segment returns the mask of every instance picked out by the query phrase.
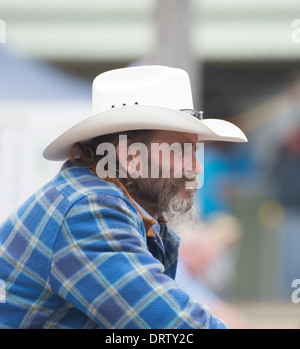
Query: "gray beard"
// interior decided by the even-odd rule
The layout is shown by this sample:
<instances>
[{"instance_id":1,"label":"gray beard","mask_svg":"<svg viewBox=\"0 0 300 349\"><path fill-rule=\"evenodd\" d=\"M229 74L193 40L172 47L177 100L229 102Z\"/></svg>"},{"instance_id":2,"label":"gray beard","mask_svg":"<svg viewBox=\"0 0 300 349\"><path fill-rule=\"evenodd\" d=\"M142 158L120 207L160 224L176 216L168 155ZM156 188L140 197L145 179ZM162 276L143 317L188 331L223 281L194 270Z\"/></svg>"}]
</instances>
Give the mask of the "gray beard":
<instances>
[{"instance_id":1,"label":"gray beard","mask_svg":"<svg viewBox=\"0 0 300 349\"><path fill-rule=\"evenodd\" d=\"M175 196L170 200L169 205L167 210L164 214L167 221L167 226L174 231L177 235L181 237L187 233L199 228L200 222L198 209L193 199L186 199L179 196Z\"/></svg>"}]
</instances>

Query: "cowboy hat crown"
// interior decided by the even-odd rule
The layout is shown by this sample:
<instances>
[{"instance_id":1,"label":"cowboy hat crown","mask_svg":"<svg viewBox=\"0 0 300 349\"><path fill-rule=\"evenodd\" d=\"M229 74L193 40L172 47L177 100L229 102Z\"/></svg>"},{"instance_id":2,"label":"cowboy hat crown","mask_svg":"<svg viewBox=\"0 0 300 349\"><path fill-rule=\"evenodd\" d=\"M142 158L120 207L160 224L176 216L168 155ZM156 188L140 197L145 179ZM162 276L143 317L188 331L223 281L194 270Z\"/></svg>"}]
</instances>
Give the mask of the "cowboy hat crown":
<instances>
[{"instance_id":1,"label":"cowboy hat crown","mask_svg":"<svg viewBox=\"0 0 300 349\"><path fill-rule=\"evenodd\" d=\"M100 113L115 107L132 106L140 105L149 106L158 106L178 110L186 108L193 108L193 104L190 83L188 74L183 70L175 68L168 68L161 66L150 66L146 67L131 67L123 69L116 69L99 75L94 79L93 86L93 114Z\"/></svg>"}]
</instances>

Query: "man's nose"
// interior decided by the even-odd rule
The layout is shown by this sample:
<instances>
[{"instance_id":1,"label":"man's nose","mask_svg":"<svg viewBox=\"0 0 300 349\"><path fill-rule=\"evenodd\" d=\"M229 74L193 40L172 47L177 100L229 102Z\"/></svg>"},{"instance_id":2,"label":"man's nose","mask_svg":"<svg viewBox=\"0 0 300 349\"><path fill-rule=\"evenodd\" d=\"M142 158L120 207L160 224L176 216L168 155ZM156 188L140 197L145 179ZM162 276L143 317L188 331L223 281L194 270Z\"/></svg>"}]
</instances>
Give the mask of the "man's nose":
<instances>
[{"instance_id":1,"label":"man's nose","mask_svg":"<svg viewBox=\"0 0 300 349\"><path fill-rule=\"evenodd\" d=\"M190 178L191 177L199 175L203 172L203 167L196 155L197 154L193 153L192 158L187 161L185 161L184 166L184 171L186 176Z\"/></svg>"}]
</instances>

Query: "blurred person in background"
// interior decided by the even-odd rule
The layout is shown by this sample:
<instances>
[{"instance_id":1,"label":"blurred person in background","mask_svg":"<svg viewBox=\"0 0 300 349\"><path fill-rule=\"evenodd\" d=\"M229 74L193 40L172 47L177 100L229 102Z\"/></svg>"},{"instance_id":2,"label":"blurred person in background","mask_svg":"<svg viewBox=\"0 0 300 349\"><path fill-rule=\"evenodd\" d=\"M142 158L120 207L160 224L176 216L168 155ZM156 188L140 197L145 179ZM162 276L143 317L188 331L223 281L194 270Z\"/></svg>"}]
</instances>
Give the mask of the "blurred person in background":
<instances>
[{"instance_id":1,"label":"blurred person in background","mask_svg":"<svg viewBox=\"0 0 300 349\"><path fill-rule=\"evenodd\" d=\"M209 306L213 313L222 318L232 328L240 329L249 327L248 321L240 312L237 308L232 305L221 296L225 293L228 296L230 285L233 280L235 268L239 250L239 244L241 237L241 227L237 219L231 215L218 213L211 216L208 222L186 229L186 233L183 234L180 247L178 267L176 277L176 281L179 287L189 294L191 298L196 300Z\"/></svg>"},{"instance_id":2,"label":"blurred person in background","mask_svg":"<svg viewBox=\"0 0 300 349\"><path fill-rule=\"evenodd\" d=\"M282 272L281 279L284 285L279 285L284 297L290 299L291 293L291 285L294 279L300 279L300 255L299 251L300 241L300 125L288 133L282 143L278 152L276 166L272 175L275 180L275 193L283 209L283 219L278 231L279 237L277 243L278 262L279 264L277 270Z\"/></svg>"},{"instance_id":3,"label":"blurred person in background","mask_svg":"<svg viewBox=\"0 0 300 349\"><path fill-rule=\"evenodd\" d=\"M199 213L202 221L208 220L217 213L224 213L233 214L232 198L236 193L245 191L245 187L249 187L252 182L256 180L257 172L251 149L244 144L243 147L236 147L234 143L214 142L209 142L205 144L204 183L202 188L195 193L195 201L199 209Z\"/></svg>"},{"instance_id":4,"label":"blurred person in background","mask_svg":"<svg viewBox=\"0 0 300 349\"><path fill-rule=\"evenodd\" d=\"M204 179L205 185L195 193L195 200L199 208L199 212L203 221L207 219L216 212L231 212L231 207L228 196L231 185L231 169L228 150L222 143L213 144L215 143L205 144L205 165Z\"/></svg>"},{"instance_id":5,"label":"blurred person in background","mask_svg":"<svg viewBox=\"0 0 300 349\"><path fill-rule=\"evenodd\" d=\"M9 217L0 228L0 278L5 284L6 299L0 306L0 328L178 328L228 328L223 320L213 315L207 306L190 299L187 293L177 287L175 280L179 243L178 233L168 227L177 219L188 222L194 218L194 195L197 175L203 170L194 153L198 143L208 140L242 142L248 141L243 132L233 124L222 120L202 119L202 113L193 109L192 96L188 74L180 69L158 66L142 66L114 70L99 75L93 82L93 115L77 123L53 141L44 151L44 157L51 161L66 161L57 176L34 194ZM131 150L131 145L139 145L147 156L153 143L170 145L179 144L181 149L187 144L193 146L192 151L175 161L176 154L171 155L170 177L164 177L165 159L159 155L149 157L159 170L158 178L149 173L149 158Z\"/></svg>"}]
</instances>

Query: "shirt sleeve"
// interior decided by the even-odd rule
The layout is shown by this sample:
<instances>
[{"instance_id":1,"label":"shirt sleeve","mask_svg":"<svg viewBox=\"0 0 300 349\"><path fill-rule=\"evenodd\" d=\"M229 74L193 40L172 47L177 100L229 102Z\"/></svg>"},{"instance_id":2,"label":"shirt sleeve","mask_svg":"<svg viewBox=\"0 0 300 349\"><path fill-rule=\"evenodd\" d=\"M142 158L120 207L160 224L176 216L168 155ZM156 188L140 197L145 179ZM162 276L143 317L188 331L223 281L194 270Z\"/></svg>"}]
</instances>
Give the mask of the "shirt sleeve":
<instances>
[{"instance_id":1,"label":"shirt sleeve","mask_svg":"<svg viewBox=\"0 0 300 349\"><path fill-rule=\"evenodd\" d=\"M152 256L147 247L142 220L135 210L124 200L117 197L99 194L87 196L76 203L70 210L66 217L60 234L56 242L53 257L50 283L54 292L85 314L102 328L114 329L156 329L186 329L209 328L227 328L226 324L218 318L213 316L208 307L190 300L187 294L178 288L173 279L164 274L164 267L157 259Z\"/></svg>"}]
</instances>

